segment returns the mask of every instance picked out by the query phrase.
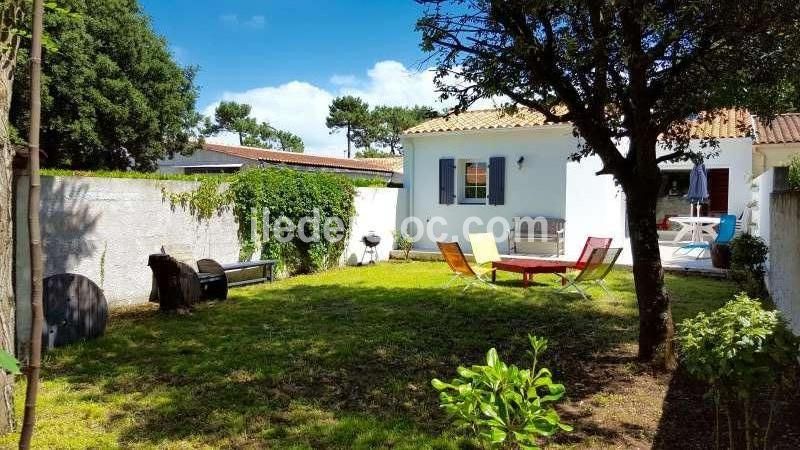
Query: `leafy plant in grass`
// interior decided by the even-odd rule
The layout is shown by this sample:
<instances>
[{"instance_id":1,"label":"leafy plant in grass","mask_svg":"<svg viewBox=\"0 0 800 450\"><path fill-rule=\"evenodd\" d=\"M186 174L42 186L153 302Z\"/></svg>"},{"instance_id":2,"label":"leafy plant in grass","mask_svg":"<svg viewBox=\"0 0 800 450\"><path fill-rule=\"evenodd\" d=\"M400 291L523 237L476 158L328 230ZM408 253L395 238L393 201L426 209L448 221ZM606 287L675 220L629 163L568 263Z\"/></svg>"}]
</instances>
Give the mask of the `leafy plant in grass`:
<instances>
[{"instance_id":1,"label":"leafy plant in grass","mask_svg":"<svg viewBox=\"0 0 800 450\"><path fill-rule=\"evenodd\" d=\"M455 426L468 430L485 443L492 447L507 447L527 449L538 449L539 439L550 437L561 431L571 431L572 427L562 422L553 405L565 395L564 385L553 382L551 372L546 368L537 368L538 356L547 349L547 339L528 335L532 349L529 353L533 360L530 371L502 362L494 348L490 349L486 356L486 365L475 365L470 368L461 367L457 369L458 377L447 383L434 378L431 385L440 392L441 406L452 419Z\"/></svg>"},{"instance_id":2,"label":"leafy plant in grass","mask_svg":"<svg viewBox=\"0 0 800 450\"><path fill-rule=\"evenodd\" d=\"M765 268L768 252L768 247L762 238L746 233L735 238L731 243L731 276L748 295L761 298L766 297L767 293L764 283Z\"/></svg>"},{"instance_id":3,"label":"leafy plant in grass","mask_svg":"<svg viewBox=\"0 0 800 450\"><path fill-rule=\"evenodd\" d=\"M726 412L730 448L734 448L735 438L734 422L741 420L746 448L752 448L759 443L758 432L761 424L753 412L757 403L769 396L770 410L759 439L766 449L772 422L776 400L784 388L791 387L797 367L797 359L800 354L800 341L787 327L779 312L764 310L760 302L742 294L711 314L700 313L695 318L685 320L680 324L677 340L681 350L683 365L691 375L711 385L707 396L713 400L715 407L715 444L719 448L721 410Z\"/></svg>"},{"instance_id":4,"label":"leafy plant in grass","mask_svg":"<svg viewBox=\"0 0 800 450\"><path fill-rule=\"evenodd\" d=\"M18 360L12 355L4 350L0 350L0 370L2 370L13 375L17 375L21 374Z\"/></svg>"},{"instance_id":5,"label":"leafy plant in grass","mask_svg":"<svg viewBox=\"0 0 800 450\"><path fill-rule=\"evenodd\" d=\"M414 241L406 234L401 231L397 230L393 232L393 233L397 249L403 251L405 261L409 261L410 253L413 248Z\"/></svg>"}]
</instances>

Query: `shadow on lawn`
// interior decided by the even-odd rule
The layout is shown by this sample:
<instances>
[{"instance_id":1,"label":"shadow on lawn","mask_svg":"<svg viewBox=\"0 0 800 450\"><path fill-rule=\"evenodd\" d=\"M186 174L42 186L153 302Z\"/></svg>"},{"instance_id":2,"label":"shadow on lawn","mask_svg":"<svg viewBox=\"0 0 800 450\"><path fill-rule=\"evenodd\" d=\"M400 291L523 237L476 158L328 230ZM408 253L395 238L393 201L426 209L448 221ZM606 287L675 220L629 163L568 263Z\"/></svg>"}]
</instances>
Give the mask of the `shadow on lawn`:
<instances>
[{"instance_id":1,"label":"shadow on lawn","mask_svg":"<svg viewBox=\"0 0 800 450\"><path fill-rule=\"evenodd\" d=\"M607 386L608 380L593 368L600 356L620 345L636 341L634 316L608 313L574 295L557 294L548 288L510 295L508 290L471 290L468 294L436 288L382 288L371 285L323 285L235 289L232 300L201 307L192 317L162 316L149 312L117 317L107 338L68 349L67 358L56 358L46 377L65 378L69 383L101 385L107 395L124 394L132 397L110 424L122 428L121 442L159 442L195 437L207 443L229 445L248 435L249 443L285 439L325 446L348 433L334 428L313 432L313 427L346 417L381 422L383 427L406 429L425 434L443 431L445 424L436 393L429 385L431 378L451 378L459 364L481 363L489 346L494 346L506 361L526 366L527 332L549 337L551 345L542 362L554 371L556 379L565 381L572 402L587 398ZM307 406L334 416L326 419L304 419L296 413ZM292 437L291 429L299 425L308 435ZM624 356L601 364L625 364Z\"/></svg>"},{"instance_id":2,"label":"shadow on lawn","mask_svg":"<svg viewBox=\"0 0 800 450\"><path fill-rule=\"evenodd\" d=\"M663 413L660 420L653 444L654 449L672 449L676 448L697 449L714 448L714 410L711 401L703 398L708 386L694 380L684 371L680 370L672 377L663 406ZM778 403L778 408L775 412L768 445L758 444L757 448L782 449L800 449L800 405L800 385L792 392L788 392ZM762 398L759 404L763 407L754 413L754 417L764 423L769 413L768 399ZM723 415L720 431L720 448L729 448L728 429ZM745 448L745 438L739 429L739 435L734 434L734 443L741 448ZM764 430L760 429L758 433L759 439Z\"/></svg>"}]
</instances>

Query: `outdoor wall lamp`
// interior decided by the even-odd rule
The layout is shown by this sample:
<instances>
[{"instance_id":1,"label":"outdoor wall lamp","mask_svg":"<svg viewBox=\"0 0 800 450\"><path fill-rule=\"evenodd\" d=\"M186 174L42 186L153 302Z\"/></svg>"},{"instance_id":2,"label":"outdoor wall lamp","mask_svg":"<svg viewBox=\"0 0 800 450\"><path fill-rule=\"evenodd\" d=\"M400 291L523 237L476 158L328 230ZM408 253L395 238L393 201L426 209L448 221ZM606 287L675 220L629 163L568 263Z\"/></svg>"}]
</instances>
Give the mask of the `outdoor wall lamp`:
<instances>
[{"instance_id":1,"label":"outdoor wall lamp","mask_svg":"<svg viewBox=\"0 0 800 450\"><path fill-rule=\"evenodd\" d=\"M524 162L525 161L525 157L521 155L517 161L517 165L519 170L521 170Z\"/></svg>"}]
</instances>

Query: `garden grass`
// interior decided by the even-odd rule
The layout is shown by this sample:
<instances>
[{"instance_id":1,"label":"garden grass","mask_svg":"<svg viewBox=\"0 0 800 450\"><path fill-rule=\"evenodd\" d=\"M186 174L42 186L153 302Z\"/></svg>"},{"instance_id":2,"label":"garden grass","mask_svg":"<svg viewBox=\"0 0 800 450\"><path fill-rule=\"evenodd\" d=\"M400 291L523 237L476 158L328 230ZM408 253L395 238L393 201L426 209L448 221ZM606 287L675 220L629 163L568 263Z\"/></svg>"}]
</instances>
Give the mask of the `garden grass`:
<instances>
[{"instance_id":1,"label":"garden grass","mask_svg":"<svg viewBox=\"0 0 800 450\"><path fill-rule=\"evenodd\" d=\"M191 316L166 315L149 306L113 312L105 338L52 351L45 356L34 444L35 448L270 448L283 449L340 448L454 449L476 447L477 443L450 428L429 380L453 378L457 366L482 362L485 352L493 346L507 362L526 365L527 333L548 337L551 346L542 360L566 386L568 398L559 408L566 422L575 424L576 432L559 437L553 445L567 448L650 447L668 419L662 416L662 404L670 387L670 376L655 374L635 360L638 321L630 271L614 271L609 281L614 300L592 288L593 299L557 292L558 278L547 275L536 278L537 284L525 291L516 276L501 274L498 288L443 289L450 274L443 263L413 262L340 269L231 291L227 301L199 305ZM667 276L676 321L717 308L734 295L735 287L727 281L693 277ZM24 380L16 385L18 417L22 416ZM0 446L13 447L17 434L0 438Z\"/></svg>"}]
</instances>

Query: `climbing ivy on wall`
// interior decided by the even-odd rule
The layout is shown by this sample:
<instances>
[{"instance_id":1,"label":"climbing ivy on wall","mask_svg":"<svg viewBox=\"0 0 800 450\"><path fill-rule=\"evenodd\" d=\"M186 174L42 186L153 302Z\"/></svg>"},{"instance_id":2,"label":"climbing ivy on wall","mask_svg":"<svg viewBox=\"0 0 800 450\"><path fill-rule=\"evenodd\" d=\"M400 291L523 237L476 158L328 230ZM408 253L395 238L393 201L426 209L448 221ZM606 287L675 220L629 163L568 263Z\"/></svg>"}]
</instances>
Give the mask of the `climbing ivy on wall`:
<instances>
[{"instance_id":1,"label":"climbing ivy on wall","mask_svg":"<svg viewBox=\"0 0 800 450\"><path fill-rule=\"evenodd\" d=\"M354 203L355 185L345 177L326 173L297 171L289 169L255 168L244 170L226 179L216 178L201 178L198 188L191 191L172 193L162 188L163 195L174 207L179 205L201 220L206 220L230 207L236 219L243 257L248 257L255 252L263 259L274 259L278 261L278 271L290 274L314 272L335 266L344 249L355 209ZM296 231L292 240L280 239L272 230L264 237L264 211L268 211L270 230L278 218L286 218L285 222L298 225L303 218L313 218L303 224L305 236L316 236L311 242L304 242ZM329 239L322 228L334 218L338 218L343 227L337 235L342 239ZM256 238L252 234L252 220L255 220Z\"/></svg>"},{"instance_id":2,"label":"climbing ivy on wall","mask_svg":"<svg viewBox=\"0 0 800 450\"><path fill-rule=\"evenodd\" d=\"M173 208L179 206L188 211L199 220L208 220L215 214L222 214L230 204L232 199L226 185L223 183L224 179L220 177L206 177L200 179L198 187L194 190L178 192L169 192L165 186L161 187L163 197L169 200Z\"/></svg>"}]
</instances>

